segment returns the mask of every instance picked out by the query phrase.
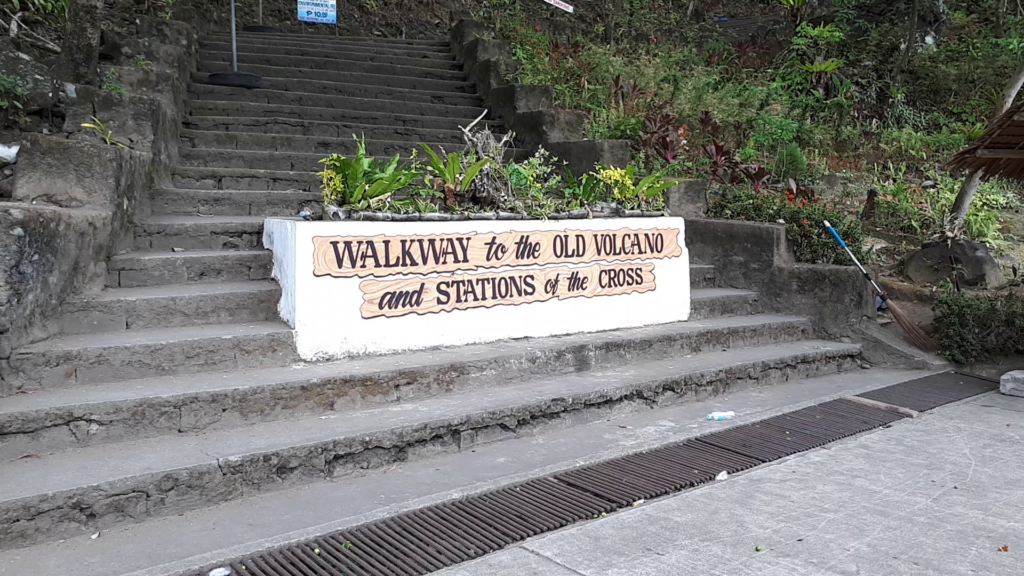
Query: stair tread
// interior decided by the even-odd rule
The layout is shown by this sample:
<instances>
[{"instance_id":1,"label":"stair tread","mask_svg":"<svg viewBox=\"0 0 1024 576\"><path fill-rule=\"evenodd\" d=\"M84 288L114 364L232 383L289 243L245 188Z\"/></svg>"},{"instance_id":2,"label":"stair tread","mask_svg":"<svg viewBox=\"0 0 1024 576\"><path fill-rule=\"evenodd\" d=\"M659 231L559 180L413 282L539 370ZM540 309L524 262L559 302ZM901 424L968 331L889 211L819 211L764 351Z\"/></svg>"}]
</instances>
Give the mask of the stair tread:
<instances>
[{"instance_id":1,"label":"stair tread","mask_svg":"<svg viewBox=\"0 0 1024 576\"><path fill-rule=\"evenodd\" d=\"M441 40L420 40L376 37L354 36L347 36L328 34L298 34L282 32L248 32L240 31L236 33L236 37L254 40L269 39L308 39L327 44L335 44L339 42L352 42L398 46L431 47L443 48L447 49L449 42ZM217 31L201 36L200 40L211 38L230 38L230 33L226 31Z\"/></svg>"},{"instance_id":2,"label":"stair tread","mask_svg":"<svg viewBox=\"0 0 1024 576\"><path fill-rule=\"evenodd\" d=\"M103 302L121 300L142 300L156 298L181 297L217 294L276 291L280 289L276 281L269 280L242 281L207 283L177 284L128 288L107 288L100 292L77 297L73 301L88 302Z\"/></svg>"},{"instance_id":3,"label":"stair tread","mask_svg":"<svg viewBox=\"0 0 1024 576\"><path fill-rule=\"evenodd\" d=\"M0 566L6 566L12 574L61 574L73 568L77 576L106 576L134 574L193 574L215 562L314 537L421 506L449 500L627 454L639 452L787 412L827 400L885 386L927 375L919 371L871 370L869 380L844 374L785 382L768 389L746 390L730 394L727 402L722 397L628 414L575 427L544 431L537 435L475 446L473 450L407 463L394 469L268 493L103 532L100 538L91 540L88 534L57 544L52 542L0 553ZM722 409L736 410L738 419L726 422L710 422L703 419L705 413Z\"/></svg>"},{"instance_id":4,"label":"stair tread","mask_svg":"<svg viewBox=\"0 0 1024 576\"><path fill-rule=\"evenodd\" d=\"M541 379L505 386L471 390L435 397L294 420L280 420L192 435L174 435L70 449L40 458L20 461L18 466L4 466L0 471L0 500L9 500L82 487L150 473L159 473L189 466L215 465L224 458L272 451L344 438L359 438L396 428L413 428L487 412L508 410L517 406L558 398L629 387L635 383L676 376L681 373L720 369L737 364L829 351L838 356L858 354L861 346L815 340L701 354L688 358L678 358Z\"/></svg>"},{"instance_id":5,"label":"stair tread","mask_svg":"<svg viewBox=\"0 0 1024 576\"><path fill-rule=\"evenodd\" d=\"M757 297L757 292L748 290L724 288L693 288L691 291L691 300L716 298L729 296L738 297Z\"/></svg>"},{"instance_id":6,"label":"stair tread","mask_svg":"<svg viewBox=\"0 0 1024 576\"><path fill-rule=\"evenodd\" d=\"M227 256L241 258L261 256L269 258L272 253L267 250L192 250L183 252L169 251L135 251L117 255L111 258L110 263L116 264L139 260L146 261L159 261L167 259L220 257ZM235 192L231 191L202 190L206 192ZM115 270L124 269L115 266ZM266 190L259 193L267 194Z\"/></svg>"},{"instance_id":7,"label":"stair tread","mask_svg":"<svg viewBox=\"0 0 1024 576\"><path fill-rule=\"evenodd\" d=\"M390 128L402 130L412 129L404 126L395 126L375 123L371 124L352 122L335 122L267 116L258 117L252 116L191 116L186 118L184 123L189 127L183 129L195 132L218 131L192 126L196 124L221 122L232 124L236 126L249 126L255 123L277 123L297 125L326 126L342 125L349 126L354 131L369 129L379 129L384 130ZM462 133L457 130L451 130L424 128L413 128L423 132L435 132L441 134L461 137ZM231 130L227 132L243 134L262 134L283 135L306 136L301 134L253 132L236 130Z\"/></svg>"},{"instance_id":8,"label":"stair tread","mask_svg":"<svg viewBox=\"0 0 1024 576\"><path fill-rule=\"evenodd\" d=\"M260 216L245 216L241 215L235 216L214 216L170 215L152 215L141 222L140 225L144 226L148 224L161 225L215 224L252 224L256 223L261 224L265 221L266 217Z\"/></svg>"},{"instance_id":9,"label":"stair tread","mask_svg":"<svg viewBox=\"0 0 1024 576\"><path fill-rule=\"evenodd\" d=\"M155 344L187 340L196 340L214 338L227 338L250 335L283 332L290 332L291 328L282 322L249 322L251 323L217 324L184 327L132 330L116 332L62 336L53 338L19 348L15 351L16 355L77 349L102 348L143 344Z\"/></svg>"},{"instance_id":10,"label":"stair tread","mask_svg":"<svg viewBox=\"0 0 1024 576\"><path fill-rule=\"evenodd\" d=\"M355 358L337 362L302 364L286 367L256 369L219 373L203 373L130 380L53 390L43 390L33 394L6 398L0 405L0 414L67 406L150 397L170 397L182 394L270 385L340 375L358 375L447 364L456 361L474 361L526 351L541 353L546 350L559 349L591 340L633 340L642 334L677 333L732 327L804 322L804 318L778 315L720 317L696 322L686 322L581 335L574 335L507 341L450 348L408 352L398 355Z\"/></svg>"}]
</instances>

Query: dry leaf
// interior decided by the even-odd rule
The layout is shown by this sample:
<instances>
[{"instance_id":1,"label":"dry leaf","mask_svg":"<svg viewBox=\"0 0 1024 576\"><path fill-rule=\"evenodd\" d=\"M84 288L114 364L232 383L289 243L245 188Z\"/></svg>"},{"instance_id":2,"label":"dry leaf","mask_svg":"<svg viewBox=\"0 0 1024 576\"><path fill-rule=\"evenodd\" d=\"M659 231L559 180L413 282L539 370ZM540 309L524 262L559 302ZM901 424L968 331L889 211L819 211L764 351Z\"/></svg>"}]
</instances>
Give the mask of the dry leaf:
<instances>
[{"instance_id":1,"label":"dry leaf","mask_svg":"<svg viewBox=\"0 0 1024 576\"><path fill-rule=\"evenodd\" d=\"M29 459L39 459L42 457L38 454L26 454L15 459L14 461Z\"/></svg>"},{"instance_id":2,"label":"dry leaf","mask_svg":"<svg viewBox=\"0 0 1024 576\"><path fill-rule=\"evenodd\" d=\"M94 540L98 538L99 537L101 533L99 532L95 533L90 536L90 539Z\"/></svg>"},{"instance_id":3,"label":"dry leaf","mask_svg":"<svg viewBox=\"0 0 1024 576\"><path fill-rule=\"evenodd\" d=\"M1008 552L1009 550L1008 546L1003 546L999 548L998 547L998 551L1003 552Z\"/></svg>"}]
</instances>

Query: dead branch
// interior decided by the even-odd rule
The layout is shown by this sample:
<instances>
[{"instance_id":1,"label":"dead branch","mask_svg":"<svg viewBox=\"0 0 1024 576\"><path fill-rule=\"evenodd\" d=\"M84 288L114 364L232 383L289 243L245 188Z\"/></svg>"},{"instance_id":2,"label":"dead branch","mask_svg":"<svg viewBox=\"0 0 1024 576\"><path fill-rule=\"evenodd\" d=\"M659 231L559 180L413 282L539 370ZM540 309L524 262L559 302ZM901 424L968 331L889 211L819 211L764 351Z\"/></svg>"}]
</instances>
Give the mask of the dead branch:
<instances>
[{"instance_id":1,"label":"dead branch","mask_svg":"<svg viewBox=\"0 0 1024 576\"><path fill-rule=\"evenodd\" d=\"M21 11L14 15L5 7L4 11L11 19L11 23L7 24L2 20L0 20L0 26L7 30L10 38L15 38L35 47L41 49L57 54L61 53L61 48L51 41L44 37L30 30L24 23L20 21Z\"/></svg>"}]
</instances>

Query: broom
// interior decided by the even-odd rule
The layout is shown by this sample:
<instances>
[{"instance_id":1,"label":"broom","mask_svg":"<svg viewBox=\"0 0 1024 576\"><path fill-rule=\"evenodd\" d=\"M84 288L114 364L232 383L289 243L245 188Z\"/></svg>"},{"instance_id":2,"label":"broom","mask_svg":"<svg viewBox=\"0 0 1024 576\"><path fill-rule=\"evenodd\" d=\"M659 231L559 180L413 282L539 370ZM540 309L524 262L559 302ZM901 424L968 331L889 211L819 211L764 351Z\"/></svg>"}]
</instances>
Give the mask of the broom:
<instances>
[{"instance_id":1,"label":"broom","mask_svg":"<svg viewBox=\"0 0 1024 576\"><path fill-rule=\"evenodd\" d=\"M938 348L937 344L906 316L906 314L891 301L886 293L871 277L836 231L828 221L824 221L824 225L832 235L836 239L873 287L897 323L905 332L912 343L921 350L928 352L934 351Z\"/></svg>"}]
</instances>

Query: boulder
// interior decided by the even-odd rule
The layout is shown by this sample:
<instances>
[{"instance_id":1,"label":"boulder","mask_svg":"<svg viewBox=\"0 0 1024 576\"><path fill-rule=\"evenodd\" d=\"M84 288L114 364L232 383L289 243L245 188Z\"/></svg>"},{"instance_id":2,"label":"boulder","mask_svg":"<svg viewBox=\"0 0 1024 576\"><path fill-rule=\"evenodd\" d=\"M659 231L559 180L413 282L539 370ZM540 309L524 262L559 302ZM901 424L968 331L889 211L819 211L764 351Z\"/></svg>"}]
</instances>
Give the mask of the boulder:
<instances>
[{"instance_id":1,"label":"boulder","mask_svg":"<svg viewBox=\"0 0 1024 576\"><path fill-rule=\"evenodd\" d=\"M1000 266L984 244L968 240L956 240L948 243L944 242L926 244L918 251L907 257L905 267L905 274L917 285L936 285L946 280L951 280L955 277L961 286L971 286L989 289L998 287L1005 283Z\"/></svg>"},{"instance_id":2,"label":"boulder","mask_svg":"<svg viewBox=\"0 0 1024 576\"><path fill-rule=\"evenodd\" d=\"M1000 391L1002 394L1021 397L1024 397L1024 370L1018 370L1009 372L1003 375L1000 381Z\"/></svg>"},{"instance_id":3,"label":"boulder","mask_svg":"<svg viewBox=\"0 0 1024 576\"><path fill-rule=\"evenodd\" d=\"M53 88L55 75L51 67L14 48L10 41L5 38L0 38L0 70L3 74L14 77L19 81L24 92L22 104L25 113L32 113L45 108L49 108L54 102Z\"/></svg>"}]
</instances>

